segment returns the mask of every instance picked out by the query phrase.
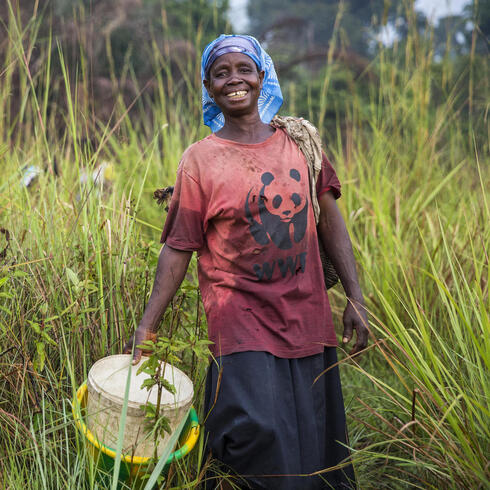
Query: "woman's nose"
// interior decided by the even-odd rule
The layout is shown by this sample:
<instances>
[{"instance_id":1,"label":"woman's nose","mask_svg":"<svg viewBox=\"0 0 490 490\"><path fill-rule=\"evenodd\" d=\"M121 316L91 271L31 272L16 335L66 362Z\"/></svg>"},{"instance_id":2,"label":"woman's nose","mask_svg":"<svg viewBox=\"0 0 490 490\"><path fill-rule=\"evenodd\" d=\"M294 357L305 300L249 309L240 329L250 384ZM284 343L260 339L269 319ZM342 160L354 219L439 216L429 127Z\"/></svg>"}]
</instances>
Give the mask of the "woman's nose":
<instances>
[{"instance_id":1,"label":"woman's nose","mask_svg":"<svg viewBox=\"0 0 490 490\"><path fill-rule=\"evenodd\" d=\"M227 84L231 84L229 85L241 83L242 80L241 79L237 74L232 74L227 81Z\"/></svg>"}]
</instances>

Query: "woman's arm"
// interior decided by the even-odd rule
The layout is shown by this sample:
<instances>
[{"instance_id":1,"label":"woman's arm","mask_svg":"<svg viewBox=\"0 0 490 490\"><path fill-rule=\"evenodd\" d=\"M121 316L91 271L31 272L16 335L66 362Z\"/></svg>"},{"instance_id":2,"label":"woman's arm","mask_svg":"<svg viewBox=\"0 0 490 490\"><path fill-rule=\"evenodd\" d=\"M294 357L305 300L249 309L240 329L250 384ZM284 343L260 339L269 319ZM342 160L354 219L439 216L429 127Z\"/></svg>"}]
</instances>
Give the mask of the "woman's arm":
<instances>
[{"instance_id":1,"label":"woman's arm","mask_svg":"<svg viewBox=\"0 0 490 490\"><path fill-rule=\"evenodd\" d=\"M368 340L367 317L364 305L364 300L358 280L355 261L351 243L345 224L332 192L328 191L321 195L319 199L320 211L320 218L318 226L318 230L326 252L337 272L348 299L348 303L344 312L343 319L344 327L343 342L348 343L352 338L354 328L357 334L356 342L349 355L356 354L365 348Z\"/></svg>"},{"instance_id":2,"label":"woman's arm","mask_svg":"<svg viewBox=\"0 0 490 490\"><path fill-rule=\"evenodd\" d=\"M190 259L192 255L192 251L180 251L165 244L160 253L155 278L151 295L140 322L137 329L132 337L125 345L123 349L123 353L131 353L134 345L133 364L139 363L143 351L136 347L146 340L155 340L158 326L165 311L180 285L186 273Z\"/></svg>"}]
</instances>

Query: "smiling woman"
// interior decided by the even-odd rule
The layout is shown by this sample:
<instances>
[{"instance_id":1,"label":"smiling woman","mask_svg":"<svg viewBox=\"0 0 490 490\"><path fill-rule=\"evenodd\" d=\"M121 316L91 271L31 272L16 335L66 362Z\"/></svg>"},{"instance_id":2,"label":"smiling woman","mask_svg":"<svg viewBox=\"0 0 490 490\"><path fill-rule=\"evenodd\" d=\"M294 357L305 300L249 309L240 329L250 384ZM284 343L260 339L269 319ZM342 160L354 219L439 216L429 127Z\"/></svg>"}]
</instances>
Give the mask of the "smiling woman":
<instances>
[{"instance_id":1,"label":"smiling woman","mask_svg":"<svg viewBox=\"0 0 490 490\"><path fill-rule=\"evenodd\" d=\"M207 79L203 81L209 95L221 109L224 116L230 118L240 117L249 114L254 114L257 110L259 97L262 86L264 75L264 71L260 71L254 61L246 55L241 53L229 53L223 55L216 60L209 72Z\"/></svg>"},{"instance_id":2,"label":"smiling woman","mask_svg":"<svg viewBox=\"0 0 490 490\"><path fill-rule=\"evenodd\" d=\"M310 175L309 165L298 145L273 119L282 103L282 95L272 61L256 40L249 36L221 36L205 48L202 58L203 119L214 133L186 149L179 166L175 188L161 240L165 244L160 255L153 291L137 331L126 347L126 353L133 349L136 362L142 351L134 347L155 336L157 324L184 276L192 252L197 251L200 289L206 313L213 357L207 376L204 405L207 448L218 462L242 479L240 487L285 489L355 488L355 477L346 446L345 417L335 349L337 342L320 259L317 232L321 235L349 299L344 315L344 342L350 342L354 328L358 335L352 354L357 353L367 345L366 318L349 237L335 201L340 195L340 184L332 167L322 152L318 151L318 175ZM227 488L210 476L210 488Z\"/></svg>"},{"instance_id":3,"label":"smiling woman","mask_svg":"<svg viewBox=\"0 0 490 490\"><path fill-rule=\"evenodd\" d=\"M283 98L272 60L253 37L249 36L222 35L207 46L202 54L201 72L203 99L203 115L204 123L210 127L213 132L219 131L225 125L225 119L221 109L215 102L208 92L210 70L216 60L226 54L242 54L254 63L257 71L264 73L261 83L260 96L257 102L258 113L262 122L268 125L283 103Z\"/></svg>"}]
</instances>

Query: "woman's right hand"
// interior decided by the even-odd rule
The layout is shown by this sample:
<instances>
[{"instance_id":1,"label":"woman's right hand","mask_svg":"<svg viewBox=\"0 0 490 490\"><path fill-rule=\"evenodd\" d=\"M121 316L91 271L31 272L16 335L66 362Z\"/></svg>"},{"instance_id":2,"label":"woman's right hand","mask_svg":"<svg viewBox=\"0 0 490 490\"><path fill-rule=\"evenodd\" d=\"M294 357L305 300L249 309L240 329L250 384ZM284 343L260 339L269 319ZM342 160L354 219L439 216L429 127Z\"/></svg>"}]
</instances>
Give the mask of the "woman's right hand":
<instances>
[{"instance_id":1,"label":"woman's right hand","mask_svg":"<svg viewBox=\"0 0 490 490\"><path fill-rule=\"evenodd\" d=\"M150 354L150 352L136 347L142 344L146 340L151 340L156 341L157 336L156 331L167 306L170 302L184 278L190 260L192 255L192 251L181 251L165 245L161 250L158 262L157 269L151 295L147 304L139 325L134 334L125 345L122 353L129 354L133 351L133 365L139 362L142 354Z\"/></svg>"},{"instance_id":2,"label":"woman's right hand","mask_svg":"<svg viewBox=\"0 0 490 490\"><path fill-rule=\"evenodd\" d=\"M123 354L131 354L133 351L133 357L132 364L135 365L140 361L142 355L148 355L152 352L136 347L142 344L145 340L149 340L156 341L157 334L147 327L140 326L138 327L133 335L123 347ZM133 344L134 346L134 352L133 349Z\"/></svg>"}]
</instances>

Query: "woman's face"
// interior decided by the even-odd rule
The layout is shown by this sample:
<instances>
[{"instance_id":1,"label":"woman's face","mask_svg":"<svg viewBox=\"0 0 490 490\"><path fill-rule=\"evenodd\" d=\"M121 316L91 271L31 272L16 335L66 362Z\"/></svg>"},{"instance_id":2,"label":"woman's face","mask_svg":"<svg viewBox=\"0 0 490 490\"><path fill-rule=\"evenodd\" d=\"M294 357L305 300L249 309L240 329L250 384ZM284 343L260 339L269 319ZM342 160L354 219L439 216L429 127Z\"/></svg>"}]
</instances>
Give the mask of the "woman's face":
<instances>
[{"instance_id":1,"label":"woman's face","mask_svg":"<svg viewBox=\"0 0 490 490\"><path fill-rule=\"evenodd\" d=\"M259 72L255 63L249 56L241 53L228 53L219 57L213 64L209 72L209 80L204 80L203 82L209 94L222 111L224 115L239 116L257 111L257 104L261 88L264 75L263 71Z\"/></svg>"}]
</instances>

